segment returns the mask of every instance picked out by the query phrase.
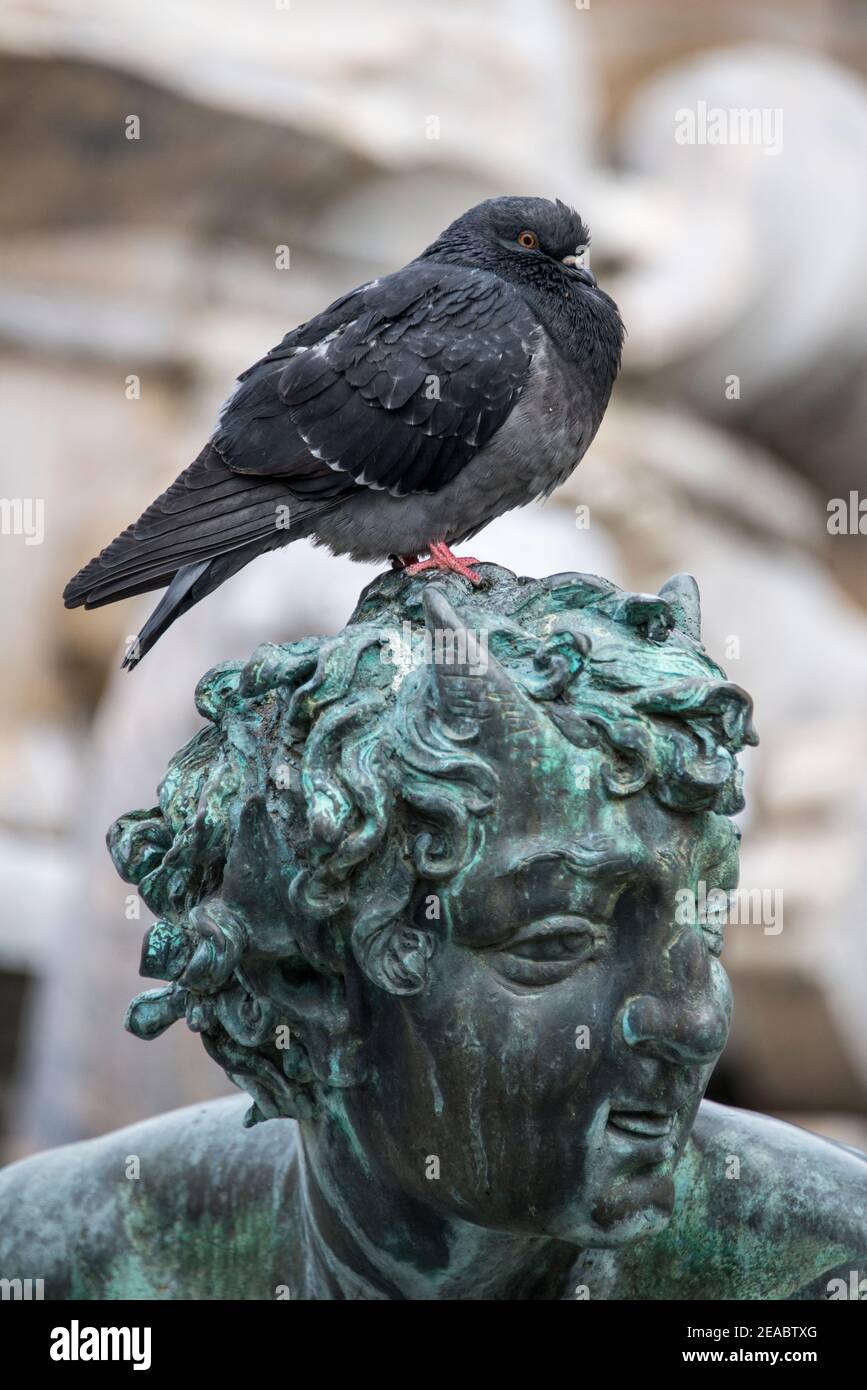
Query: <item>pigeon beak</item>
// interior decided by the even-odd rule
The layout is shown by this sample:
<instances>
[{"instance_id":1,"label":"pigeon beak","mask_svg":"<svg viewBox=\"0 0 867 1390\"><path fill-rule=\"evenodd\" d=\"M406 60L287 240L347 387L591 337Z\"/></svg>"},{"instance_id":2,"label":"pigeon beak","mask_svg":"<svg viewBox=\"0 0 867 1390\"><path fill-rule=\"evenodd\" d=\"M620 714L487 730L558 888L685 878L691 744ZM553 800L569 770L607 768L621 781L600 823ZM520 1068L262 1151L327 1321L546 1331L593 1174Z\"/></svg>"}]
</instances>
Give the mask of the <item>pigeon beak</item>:
<instances>
[{"instance_id":1,"label":"pigeon beak","mask_svg":"<svg viewBox=\"0 0 867 1390\"><path fill-rule=\"evenodd\" d=\"M596 278L589 269L580 265L577 256L573 255L568 255L563 258L561 263L571 268L582 283L595 288L597 284Z\"/></svg>"}]
</instances>

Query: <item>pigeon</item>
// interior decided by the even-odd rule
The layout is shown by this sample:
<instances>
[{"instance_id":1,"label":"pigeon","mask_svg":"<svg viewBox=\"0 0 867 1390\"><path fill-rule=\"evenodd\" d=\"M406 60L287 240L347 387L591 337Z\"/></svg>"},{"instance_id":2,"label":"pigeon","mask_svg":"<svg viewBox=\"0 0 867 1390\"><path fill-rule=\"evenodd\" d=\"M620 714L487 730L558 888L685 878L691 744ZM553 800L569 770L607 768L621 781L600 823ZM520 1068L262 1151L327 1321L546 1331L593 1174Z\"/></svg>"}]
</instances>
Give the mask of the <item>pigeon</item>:
<instances>
[{"instance_id":1,"label":"pigeon","mask_svg":"<svg viewBox=\"0 0 867 1390\"><path fill-rule=\"evenodd\" d=\"M559 200L511 196L488 199L457 218L427 249L401 269L353 289L293 331L240 377L201 453L145 512L71 579L62 596L67 607L93 608L156 589L167 590L124 656L123 666L132 669L174 621L258 555L303 537L362 563L387 561L411 574L449 569L478 585L477 559L452 553L498 515L548 495L573 472L597 432L620 366L624 329L616 304L599 286L587 263L590 232L576 211Z\"/></svg>"}]
</instances>

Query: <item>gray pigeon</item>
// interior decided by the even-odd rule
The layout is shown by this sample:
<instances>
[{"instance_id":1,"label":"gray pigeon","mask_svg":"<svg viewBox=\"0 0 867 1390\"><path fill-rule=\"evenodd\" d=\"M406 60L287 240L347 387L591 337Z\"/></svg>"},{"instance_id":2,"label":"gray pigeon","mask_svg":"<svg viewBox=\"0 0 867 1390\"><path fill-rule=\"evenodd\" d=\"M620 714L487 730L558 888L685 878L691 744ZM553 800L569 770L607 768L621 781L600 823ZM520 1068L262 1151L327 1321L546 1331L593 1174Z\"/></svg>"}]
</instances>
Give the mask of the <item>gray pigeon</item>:
<instances>
[{"instance_id":1,"label":"gray pigeon","mask_svg":"<svg viewBox=\"0 0 867 1390\"><path fill-rule=\"evenodd\" d=\"M584 264L590 234L578 214L561 202L529 197L500 197L481 203L456 220L419 257L395 273L363 284L293 331L242 376L223 410L215 432L198 457L141 516L70 581L63 594L66 606L91 608L169 585L122 664L132 668L174 620L258 555L304 536L359 561L390 560L410 572L447 568L479 583L473 560L450 552L499 515L553 491L575 469L598 429L619 369L624 329L616 306Z\"/></svg>"}]
</instances>

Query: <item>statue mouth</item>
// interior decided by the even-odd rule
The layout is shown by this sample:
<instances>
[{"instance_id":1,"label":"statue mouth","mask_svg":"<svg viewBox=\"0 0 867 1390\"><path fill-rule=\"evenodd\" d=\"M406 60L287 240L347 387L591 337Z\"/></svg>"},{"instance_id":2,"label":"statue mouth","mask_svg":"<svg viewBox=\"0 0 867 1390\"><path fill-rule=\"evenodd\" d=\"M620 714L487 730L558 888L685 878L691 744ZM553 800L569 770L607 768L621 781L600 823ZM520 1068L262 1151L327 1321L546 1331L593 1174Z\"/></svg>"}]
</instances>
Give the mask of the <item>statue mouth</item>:
<instances>
[{"instance_id":1,"label":"statue mouth","mask_svg":"<svg viewBox=\"0 0 867 1390\"><path fill-rule=\"evenodd\" d=\"M663 1112L646 1109L610 1109L607 1121L607 1128L632 1139L655 1141L669 1138L674 1128L678 1111Z\"/></svg>"}]
</instances>

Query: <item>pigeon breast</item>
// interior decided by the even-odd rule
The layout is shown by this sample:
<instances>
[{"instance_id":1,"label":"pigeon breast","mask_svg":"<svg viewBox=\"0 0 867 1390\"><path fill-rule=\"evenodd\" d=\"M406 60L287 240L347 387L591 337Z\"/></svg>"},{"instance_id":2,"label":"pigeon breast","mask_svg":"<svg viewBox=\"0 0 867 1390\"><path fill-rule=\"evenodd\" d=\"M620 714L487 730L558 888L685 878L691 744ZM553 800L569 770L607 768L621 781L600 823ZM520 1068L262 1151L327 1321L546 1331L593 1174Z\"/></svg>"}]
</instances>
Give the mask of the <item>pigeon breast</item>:
<instances>
[{"instance_id":1,"label":"pigeon breast","mask_svg":"<svg viewBox=\"0 0 867 1390\"><path fill-rule=\"evenodd\" d=\"M531 339L532 361L525 386L504 424L451 481L434 493L396 497L385 491L362 489L346 498L336 510L316 517L308 535L334 552L363 561L383 560L392 553L409 554L425 550L431 539L444 539L450 546L463 542L500 514L549 494L574 470L592 440L602 416L589 382L548 343L544 330L537 328Z\"/></svg>"}]
</instances>

